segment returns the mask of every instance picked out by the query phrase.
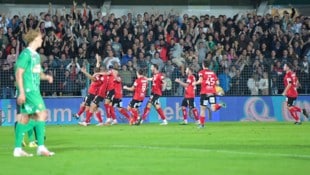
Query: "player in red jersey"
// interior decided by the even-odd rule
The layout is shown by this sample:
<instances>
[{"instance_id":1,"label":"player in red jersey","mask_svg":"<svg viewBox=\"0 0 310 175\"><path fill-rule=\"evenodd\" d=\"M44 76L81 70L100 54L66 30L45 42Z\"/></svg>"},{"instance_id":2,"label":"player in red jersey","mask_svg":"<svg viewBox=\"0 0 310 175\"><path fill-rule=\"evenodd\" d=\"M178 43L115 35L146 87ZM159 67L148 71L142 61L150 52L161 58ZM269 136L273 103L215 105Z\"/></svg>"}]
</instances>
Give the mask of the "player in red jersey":
<instances>
[{"instance_id":1,"label":"player in red jersey","mask_svg":"<svg viewBox=\"0 0 310 175\"><path fill-rule=\"evenodd\" d=\"M100 63L101 59L99 55L97 53L96 55L96 59L97 61L96 66L94 70L94 75L90 75L86 70L87 69L83 68L82 67L81 72L85 74L85 76L91 80L91 83L88 90L88 95L85 97L83 102L81 103L80 108L77 114L73 114L73 118L74 116L77 120L83 112L86 111L86 117L89 112L90 107L91 103L94 99L97 94L100 87L103 81L103 77L101 75L97 74L98 72L103 71L103 67L100 67ZM96 115L99 122L99 126L102 122L102 120L100 111L97 111ZM82 123L82 125L85 124L84 122L79 122L80 125ZM90 118L89 119L90 121Z\"/></svg>"},{"instance_id":2,"label":"player in red jersey","mask_svg":"<svg viewBox=\"0 0 310 175\"><path fill-rule=\"evenodd\" d=\"M185 108L189 107L190 109L190 110L194 116L194 117L198 124L199 122L198 111L196 107L195 106L194 102L196 86L194 84L196 81L196 79L194 75L193 76L193 72L192 68L188 67L187 67L185 71L185 72L187 76L186 82L180 81L182 80L178 78L174 81L180 84L184 87L185 87L185 91L184 98L182 102L182 106L183 122L179 124L183 125L187 125L188 124L187 117L187 109Z\"/></svg>"},{"instance_id":3,"label":"player in red jersey","mask_svg":"<svg viewBox=\"0 0 310 175\"><path fill-rule=\"evenodd\" d=\"M148 115L150 111L151 105L153 105L156 109L160 117L163 121L160 125L167 125L168 123L168 122L160 105L159 101L159 97L163 96L162 95L162 89L164 89L165 85L164 80L163 82L164 76L159 72L158 67L158 65L156 64L152 64L151 66L151 70L153 74L153 78L148 78L149 81L152 81L152 86L151 95L146 107L145 106L144 112L142 118L139 118L137 125L141 124L146 118Z\"/></svg>"},{"instance_id":4,"label":"player in red jersey","mask_svg":"<svg viewBox=\"0 0 310 175\"><path fill-rule=\"evenodd\" d=\"M217 104L215 95L217 94L216 90L216 86L219 85L219 81L216 74L212 71L207 68L210 66L210 62L208 60L204 60L202 64L203 69L198 73L199 77L198 81L193 84L196 84L194 85L201 84L200 97L200 116L199 121L200 119L200 124L199 128L204 128L205 120L205 112L207 108L209 112L209 116L211 114L210 110L215 111L219 110L225 104Z\"/></svg>"},{"instance_id":5,"label":"player in red jersey","mask_svg":"<svg viewBox=\"0 0 310 175\"><path fill-rule=\"evenodd\" d=\"M113 109L112 104L113 99L115 94L114 86L114 82L116 78L117 72L118 71L114 69L113 66L111 66L107 68L110 70L97 73L98 74L102 75L104 78L104 87L101 88L101 95L99 95L97 100L95 102L98 104L94 105L94 109L96 109L98 106L100 102L104 100L104 106L106 113L107 121L106 119L105 125L112 124L110 125L117 124L117 120L115 118L113 121L111 113L111 109ZM107 94L103 94L104 91Z\"/></svg>"},{"instance_id":6,"label":"player in red jersey","mask_svg":"<svg viewBox=\"0 0 310 175\"><path fill-rule=\"evenodd\" d=\"M113 72L115 73L114 86L114 96L111 103L112 108L110 108L110 113L113 120L111 124L115 124L118 123L114 121L116 121L116 116L114 108L115 106L119 112L129 121L130 121L130 116L127 112L125 108L122 107L122 99L123 95L122 82L121 78L118 73L117 71Z\"/></svg>"},{"instance_id":7,"label":"player in red jersey","mask_svg":"<svg viewBox=\"0 0 310 175\"><path fill-rule=\"evenodd\" d=\"M285 63L283 69L286 73L284 77L284 82L285 88L282 94L284 96L286 96L286 101L288 109L290 113L294 119L295 120L295 124L300 125L301 123L300 117L298 116L298 112L302 112L301 108L295 106L295 102L298 96L298 92L297 89L299 86L299 82L295 72L292 71L292 65L289 63ZM308 115L305 109L303 109L303 113L308 119Z\"/></svg>"},{"instance_id":8,"label":"player in red jersey","mask_svg":"<svg viewBox=\"0 0 310 175\"><path fill-rule=\"evenodd\" d=\"M106 111L107 119L105 123L107 125L112 125L117 124L117 122L116 118L112 118L112 116L111 112L113 109L113 108L112 104L115 93L114 84L114 82L117 77L118 72L117 71L112 65L110 68L109 66L109 71L105 73L108 78L107 83L107 92L105 100L104 105Z\"/></svg>"},{"instance_id":9,"label":"player in red jersey","mask_svg":"<svg viewBox=\"0 0 310 175\"><path fill-rule=\"evenodd\" d=\"M100 73L101 72L106 72L106 71L105 67L101 67L100 66L101 57L97 54L96 55L97 62L96 67L100 67L100 68L100 72L98 73L98 72L93 75L92 77L100 77L100 86L98 87L97 88L95 95L92 100L88 100L88 102L90 105L89 110L86 111L86 117L85 121L81 122L79 122L80 125L85 126L89 125L90 123L91 118L94 112L99 122L97 125L98 126L99 126L103 125L103 121L101 116L101 112L102 111L98 110L99 103L106 97L106 93L107 85L105 82L107 81L107 76L104 76L106 75ZM95 89L89 89L93 92L95 92Z\"/></svg>"},{"instance_id":10,"label":"player in red jersey","mask_svg":"<svg viewBox=\"0 0 310 175\"><path fill-rule=\"evenodd\" d=\"M80 125L85 126L89 125L90 123L91 118L94 113L95 113L97 118L98 118L99 124L98 122L97 126L102 126L103 124L102 118L101 117L101 113L98 109L100 102L101 102L106 98L106 94L107 84L105 83L108 79L109 78L105 75L100 75L102 83L98 90L97 95L96 95L91 103L90 108L86 113L86 117L85 121L81 122L79 122ZM100 74L96 74L95 76L98 75ZM105 71L104 69L103 71Z\"/></svg>"},{"instance_id":11,"label":"player in red jersey","mask_svg":"<svg viewBox=\"0 0 310 175\"><path fill-rule=\"evenodd\" d=\"M142 103L146 95L147 86L148 84L148 79L142 74L144 74L142 69L140 69L136 71L137 78L134 83L133 86L129 87L125 86L123 88L130 91L134 91L134 94L132 99L128 107L128 110L131 112L132 116L131 121L130 119L130 124L132 124L136 123L139 115L139 110L138 110Z\"/></svg>"},{"instance_id":12,"label":"player in red jersey","mask_svg":"<svg viewBox=\"0 0 310 175\"><path fill-rule=\"evenodd\" d=\"M85 111L88 111L91 103L94 98L96 95L98 90L102 83L101 79L101 75L97 75L93 76L88 73L84 67L83 69L82 67L81 72L85 74L87 78L89 78L91 81L91 83L88 90L88 94L85 96L83 101L80 106L78 113L72 115L74 118L79 119L80 115ZM100 68L95 67L97 68L94 69L94 73L96 73L100 71Z\"/></svg>"}]
</instances>

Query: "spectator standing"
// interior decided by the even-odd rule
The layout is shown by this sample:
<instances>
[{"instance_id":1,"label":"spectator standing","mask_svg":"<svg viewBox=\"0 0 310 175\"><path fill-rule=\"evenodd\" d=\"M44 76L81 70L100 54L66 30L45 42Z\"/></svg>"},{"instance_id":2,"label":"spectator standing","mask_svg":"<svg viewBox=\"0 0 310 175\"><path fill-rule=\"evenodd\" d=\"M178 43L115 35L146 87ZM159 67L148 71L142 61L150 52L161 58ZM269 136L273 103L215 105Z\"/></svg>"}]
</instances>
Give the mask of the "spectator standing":
<instances>
[{"instance_id":1,"label":"spectator standing","mask_svg":"<svg viewBox=\"0 0 310 175\"><path fill-rule=\"evenodd\" d=\"M122 67L123 65L127 65L128 61L132 61L133 59L133 54L132 49L129 48L127 51L127 54L122 57L121 59L121 63Z\"/></svg>"},{"instance_id":2,"label":"spectator standing","mask_svg":"<svg viewBox=\"0 0 310 175\"><path fill-rule=\"evenodd\" d=\"M250 89L250 94L253 95L259 95L259 76L255 73L254 73L251 78L248 79L247 84L249 91Z\"/></svg>"},{"instance_id":3,"label":"spectator standing","mask_svg":"<svg viewBox=\"0 0 310 175\"><path fill-rule=\"evenodd\" d=\"M150 60L151 64L155 64L158 65L159 68L158 68L160 72L163 70L164 64L163 60L160 58L160 55L157 51L154 56L155 57Z\"/></svg>"},{"instance_id":4,"label":"spectator standing","mask_svg":"<svg viewBox=\"0 0 310 175\"><path fill-rule=\"evenodd\" d=\"M229 75L229 70L230 69L226 68L222 71L223 72L219 74L218 78L220 83L220 87L222 87L226 95L228 93L230 89L231 77Z\"/></svg>"},{"instance_id":5,"label":"spectator standing","mask_svg":"<svg viewBox=\"0 0 310 175\"><path fill-rule=\"evenodd\" d=\"M108 55L105 59L104 57L103 64L106 65L106 68L109 69L109 67L113 67L115 62L120 68L121 63L120 65L120 60L119 58L114 56L114 54L112 50L110 50L109 52L108 50Z\"/></svg>"},{"instance_id":6,"label":"spectator standing","mask_svg":"<svg viewBox=\"0 0 310 175\"><path fill-rule=\"evenodd\" d=\"M259 81L259 89L261 93L261 95L269 95L269 81L268 74L269 73L265 72L264 71L263 76Z\"/></svg>"},{"instance_id":7,"label":"spectator standing","mask_svg":"<svg viewBox=\"0 0 310 175\"><path fill-rule=\"evenodd\" d=\"M12 67L6 62L1 65L1 69L0 73L1 77L0 81L1 93L2 94L1 98L5 99L9 98L13 98L14 96L15 89L14 86L14 72Z\"/></svg>"}]
</instances>

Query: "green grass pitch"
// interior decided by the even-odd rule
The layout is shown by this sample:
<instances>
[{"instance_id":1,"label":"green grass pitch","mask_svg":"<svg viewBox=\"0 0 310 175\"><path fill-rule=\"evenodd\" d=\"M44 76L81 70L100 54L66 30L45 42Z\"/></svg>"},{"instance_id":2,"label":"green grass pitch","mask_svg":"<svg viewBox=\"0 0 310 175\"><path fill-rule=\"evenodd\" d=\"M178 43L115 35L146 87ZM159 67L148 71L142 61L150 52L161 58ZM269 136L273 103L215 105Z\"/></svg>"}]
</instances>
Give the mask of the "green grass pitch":
<instances>
[{"instance_id":1,"label":"green grass pitch","mask_svg":"<svg viewBox=\"0 0 310 175\"><path fill-rule=\"evenodd\" d=\"M14 158L12 155L14 142L13 137L13 127L0 127L0 174L5 175L101 175L125 175L129 174L136 175L178 175L182 174L191 175L201 174L224 175L260 175L264 174L277 175L305 175L310 173L310 122L299 126L286 122L255 123L229 122L221 122L219 123L208 123L204 129L197 129L196 125L192 124L185 126L180 126L175 123L171 123L167 126L160 126L156 124L144 124L140 126L119 125L98 127L94 126L85 127L77 126L47 126L47 138L46 145L51 151L55 151L56 155L52 157L46 157ZM36 149L30 148L24 148L31 153L35 153Z\"/></svg>"}]
</instances>

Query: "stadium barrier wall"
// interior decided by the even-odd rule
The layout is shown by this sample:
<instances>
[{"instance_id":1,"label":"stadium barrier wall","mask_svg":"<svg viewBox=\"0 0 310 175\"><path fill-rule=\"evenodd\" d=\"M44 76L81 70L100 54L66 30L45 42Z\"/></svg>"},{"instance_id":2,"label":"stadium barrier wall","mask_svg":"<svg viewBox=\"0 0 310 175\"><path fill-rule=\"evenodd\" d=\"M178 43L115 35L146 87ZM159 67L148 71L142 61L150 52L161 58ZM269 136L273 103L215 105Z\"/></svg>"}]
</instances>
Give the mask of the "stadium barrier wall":
<instances>
[{"instance_id":1,"label":"stadium barrier wall","mask_svg":"<svg viewBox=\"0 0 310 175\"><path fill-rule=\"evenodd\" d=\"M213 112L211 117L208 119L208 122L233 121L293 121L286 107L285 101L285 97L281 96L225 96L223 97L218 97L217 100L227 103L227 107L223 108L216 112ZM46 105L49 115L47 122L50 125L60 125L77 124L77 120L71 116L78 111L80 104L83 99L80 97L73 97L71 98L45 98ZM182 120L182 114L181 107L182 97L162 97L160 101L165 114L170 122L177 122ZM0 99L0 126L11 126L15 123L16 105L16 99ZM306 108L308 112L310 108L310 96L299 96L297 102L297 107ZM159 117L153 107L146 122L159 122ZM131 99L132 98L123 98L123 107L127 107ZM199 110L199 96L194 101ZM147 100L146 98L139 111L142 112ZM103 118L105 119L104 111L101 103L100 111L101 109ZM97 123L95 117L92 118L92 123ZM119 120L120 123L128 122L124 120ZM302 120L308 120L302 115ZM194 120L190 117L188 117L190 121ZM83 113L82 120L85 116ZM117 115L121 115L116 111Z\"/></svg>"}]
</instances>

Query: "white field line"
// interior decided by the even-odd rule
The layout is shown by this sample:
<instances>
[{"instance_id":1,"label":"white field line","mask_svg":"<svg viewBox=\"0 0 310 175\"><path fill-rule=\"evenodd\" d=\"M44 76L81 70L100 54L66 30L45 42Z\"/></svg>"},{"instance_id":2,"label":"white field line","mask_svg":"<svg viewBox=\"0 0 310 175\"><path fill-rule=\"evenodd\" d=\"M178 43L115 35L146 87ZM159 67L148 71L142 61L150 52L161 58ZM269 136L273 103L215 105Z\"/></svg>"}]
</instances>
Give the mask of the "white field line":
<instances>
[{"instance_id":1,"label":"white field line","mask_svg":"<svg viewBox=\"0 0 310 175\"><path fill-rule=\"evenodd\" d=\"M177 147L157 146L136 145L88 145L87 147L90 149L95 149L95 148L99 149L104 148L112 148L110 149L117 148L135 149L154 150L164 150L191 151L195 152L214 153L230 154L241 155L260 156L263 157L278 157L295 158L299 158L310 159L310 155L293 154L279 153L260 153L256 152L238 151L229 150L221 149L211 149L195 148ZM68 146L58 145L53 145L55 146L51 146L51 149L55 148L59 148L59 149L67 147ZM2 145L0 146L8 150L11 150L11 145Z\"/></svg>"},{"instance_id":2,"label":"white field line","mask_svg":"<svg viewBox=\"0 0 310 175\"><path fill-rule=\"evenodd\" d=\"M155 146L134 145L133 145L112 145L109 147L116 148L127 148L136 149L155 150L169 150L188 151L204 152L217 153L232 154L245 155L261 156L266 157L279 157L298 158L303 158L310 159L310 155L291 154L277 153L264 153L252 152L240 151L236 151L220 149L207 149L195 148L175 147Z\"/></svg>"}]
</instances>

